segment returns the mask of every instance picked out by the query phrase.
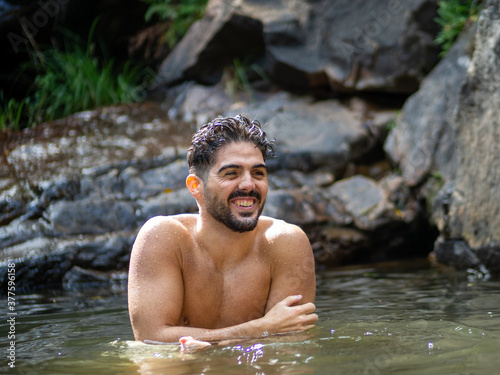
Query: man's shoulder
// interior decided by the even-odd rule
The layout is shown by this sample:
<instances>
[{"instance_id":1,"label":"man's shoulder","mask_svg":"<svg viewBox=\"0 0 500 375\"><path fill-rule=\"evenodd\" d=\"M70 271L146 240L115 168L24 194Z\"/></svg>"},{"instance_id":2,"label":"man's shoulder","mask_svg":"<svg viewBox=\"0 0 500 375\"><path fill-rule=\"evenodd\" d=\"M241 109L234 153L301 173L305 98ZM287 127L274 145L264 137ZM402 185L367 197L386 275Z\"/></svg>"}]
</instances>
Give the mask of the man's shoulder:
<instances>
[{"instance_id":1,"label":"man's shoulder","mask_svg":"<svg viewBox=\"0 0 500 375\"><path fill-rule=\"evenodd\" d=\"M159 227L162 228L166 226L171 227L182 226L187 227L191 225L196 223L198 214L180 214L178 215L170 215L166 216L158 215L160 216L155 216L147 220L143 227L146 228L155 228Z\"/></svg>"},{"instance_id":2,"label":"man's shoulder","mask_svg":"<svg viewBox=\"0 0 500 375\"><path fill-rule=\"evenodd\" d=\"M298 226L294 224L285 221L285 220L273 218L268 216L261 216L260 219L264 225L265 231L278 234L285 235L292 233L302 232L303 233L302 229Z\"/></svg>"},{"instance_id":3,"label":"man's shoulder","mask_svg":"<svg viewBox=\"0 0 500 375\"><path fill-rule=\"evenodd\" d=\"M197 214L179 214L181 215L156 216L149 219L142 227L138 236L149 237L161 240L166 240L174 238L177 239L183 234L189 235L196 225L197 219Z\"/></svg>"},{"instance_id":4,"label":"man's shoulder","mask_svg":"<svg viewBox=\"0 0 500 375\"><path fill-rule=\"evenodd\" d=\"M312 255L312 250L310 242L306 234L298 225L292 224L282 220L264 217L265 228L263 235L264 246L266 253L275 264L280 264L285 261L286 262L307 261Z\"/></svg>"},{"instance_id":5,"label":"man's shoulder","mask_svg":"<svg viewBox=\"0 0 500 375\"><path fill-rule=\"evenodd\" d=\"M283 220L262 216L261 219L263 221L264 235L267 240L271 243L279 244L285 242L300 240L304 240L308 238L307 237L303 230L298 226L294 224L289 223Z\"/></svg>"}]
</instances>

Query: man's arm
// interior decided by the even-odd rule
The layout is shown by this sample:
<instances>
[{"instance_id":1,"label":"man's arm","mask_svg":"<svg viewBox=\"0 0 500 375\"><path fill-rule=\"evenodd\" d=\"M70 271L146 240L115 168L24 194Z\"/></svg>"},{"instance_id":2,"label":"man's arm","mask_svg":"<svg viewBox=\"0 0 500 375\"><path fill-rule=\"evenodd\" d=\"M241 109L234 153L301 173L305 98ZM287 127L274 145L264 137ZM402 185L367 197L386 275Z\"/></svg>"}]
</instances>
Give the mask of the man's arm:
<instances>
[{"instance_id":1,"label":"man's arm","mask_svg":"<svg viewBox=\"0 0 500 375\"><path fill-rule=\"evenodd\" d=\"M316 286L315 268L313 252L309 240L304 232L297 226L282 222L277 222L277 227L274 231L277 237L274 241L275 246L272 253L273 257L272 277L270 293L268 299L265 312L268 313L278 302L291 295L301 295L304 297L300 300L300 304L313 304L315 300Z\"/></svg>"},{"instance_id":2,"label":"man's arm","mask_svg":"<svg viewBox=\"0 0 500 375\"><path fill-rule=\"evenodd\" d=\"M198 340L211 341L218 341L227 339L257 337L267 334L300 331L311 328L317 319L313 313L315 305L309 304L291 307L303 297L297 296L290 296L277 303L264 317L234 326L217 329L208 329L182 326L179 321L183 302L182 258L177 245L180 241L189 241L187 231L177 220L167 217L157 217L148 221L140 231L135 242L131 256L129 275L129 310L133 330L136 340L145 340L165 342L174 342L185 336L191 336Z\"/></svg>"},{"instance_id":3,"label":"man's arm","mask_svg":"<svg viewBox=\"0 0 500 375\"><path fill-rule=\"evenodd\" d=\"M175 219L167 217L154 217L144 224L135 240L130 259L128 287L128 299L129 311L133 332L136 340L160 340L160 336L168 338L163 332L163 328L174 327L178 322L181 312L184 292L181 268L181 255L173 236L182 238L184 229ZM172 334L171 342L175 340Z\"/></svg>"}]
</instances>

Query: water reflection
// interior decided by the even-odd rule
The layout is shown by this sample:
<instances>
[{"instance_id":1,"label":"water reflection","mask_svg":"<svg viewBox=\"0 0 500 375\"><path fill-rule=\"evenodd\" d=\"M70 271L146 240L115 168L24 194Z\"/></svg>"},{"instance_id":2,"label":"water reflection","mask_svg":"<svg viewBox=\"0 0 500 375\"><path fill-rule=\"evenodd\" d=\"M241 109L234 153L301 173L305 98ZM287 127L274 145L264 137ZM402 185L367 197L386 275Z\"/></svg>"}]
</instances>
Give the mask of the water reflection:
<instances>
[{"instance_id":1,"label":"water reflection","mask_svg":"<svg viewBox=\"0 0 500 375\"><path fill-rule=\"evenodd\" d=\"M314 373L314 368L309 368L305 365L315 358L313 353L318 347L311 342L299 342L285 344L274 342L269 338L262 342L249 342L239 345L219 347L211 347L195 353L190 354L180 353L178 345L170 345L155 347L134 342L122 342L120 349L122 359L131 359L137 365L139 374L203 374L207 373L222 374L232 374L236 371L240 373L259 374L281 374ZM304 345L309 347L304 351ZM113 345L120 345L118 342Z\"/></svg>"},{"instance_id":2,"label":"water reflection","mask_svg":"<svg viewBox=\"0 0 500 375\"><path fill-rule=\"evenodd\" d=\"M126 296L122 294L98 297L80 296L26 296L19 299L16 339L16 371L22 374L224 374L321 374L328 373L351 374L457 374L461 373L488 374L497 372L498 354L500 350L500 281L469 280L466 274L437 272L424 264L410 263L411 268L400 263L318 272L317 304L320 321L317 328L301 336L282 336L210 347L194 353L180 353L179 344L159 345L147 345L133 341L126 306ZM0 322L2 332L7 332L7 322ZM0 341L3 348L8 341L3 333ZM7 361L2 358L2 369L7 367Z\"/></svg>"}]
</instances>

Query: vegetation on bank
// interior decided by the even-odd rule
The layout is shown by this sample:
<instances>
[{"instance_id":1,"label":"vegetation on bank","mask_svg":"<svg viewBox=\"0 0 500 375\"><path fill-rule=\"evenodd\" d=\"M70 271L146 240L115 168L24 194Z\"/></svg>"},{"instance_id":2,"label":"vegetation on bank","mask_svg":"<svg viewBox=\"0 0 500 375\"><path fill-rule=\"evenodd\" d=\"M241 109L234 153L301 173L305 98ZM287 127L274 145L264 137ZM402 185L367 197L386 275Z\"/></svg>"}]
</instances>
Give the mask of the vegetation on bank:
<instances>
[{"instance_id":1,"label":"vegetation on bank","mask_svg":"<svg viewBox=\"0 0 500 375\"><path fill-rule=\"evenodd\" d=\"M13 98L6 99L4 92L0 92L0 129L18 130L24 128L31 127L43 122L65 117L77 112L101 106L134 101L140 98L141 85L143 78L143 70L129 62L118 66L113 59L97 58L96 45L92 39L95 22L89 34L88 42L82 46L78 37L68 34L62 50L52 48L43 50L37 49L31 53L32 61L21 68L25 72L33 72L35 77L31 88L26 97L19 101Z\"/></svg>"},{"instance_id":2,"label":"vegetation on bank","mask_svg":"<svg viewBox=\"0 0 500 375\"><path fill-rule=\"evenodd\" d=\"M169 27L165 35L164 41L171 48L186 34L190 26L197 20L203 17L208 0L150 0L140 0L143 2L150 5L149 6L145 14L145 21L149 22L156 17L160 21L169 21L170 23Z\"/></svg>"},{"instance_id":3,"label":"vegetation on bank","mask_svg":"<svg viewBox=\"0 0 500 375\"><path fill-rule=\"evenodd\" d=\"M136 101L142 99L147 80L155 78L148 71L129 61L119 65L113 60L100 57L105 55L104 51L97 51L97 45L92 40L96 22L93 23L86 45L75 36L68 36L62 50L52 48L41 50L35 45L31 54L32 61L24 66L22 70L34 72L35 79L30 90L25 98L17 100L0 91L0 129L17 130L34 126L40 123L68 116L76 112L106 105ZM149 5L144 17L147 22L154 19L171 22L164 40L171 48L183 37L193 22L203 16L207 0L141 0Z\"/></svg>"},{"instance_id":4,"label":"vegetation on bank","mask_svg":"<svg viewBox=\"0 0 500 375\"><path fill-rule=\"evenodd\" d=\"M465 27L469 24L476 20L479 13L482 0L443 0L438 3L438 16L434 19L441 27L441 28L435 40L442 48L441 56L445 56Z\"/></svg>"}]
</instances>

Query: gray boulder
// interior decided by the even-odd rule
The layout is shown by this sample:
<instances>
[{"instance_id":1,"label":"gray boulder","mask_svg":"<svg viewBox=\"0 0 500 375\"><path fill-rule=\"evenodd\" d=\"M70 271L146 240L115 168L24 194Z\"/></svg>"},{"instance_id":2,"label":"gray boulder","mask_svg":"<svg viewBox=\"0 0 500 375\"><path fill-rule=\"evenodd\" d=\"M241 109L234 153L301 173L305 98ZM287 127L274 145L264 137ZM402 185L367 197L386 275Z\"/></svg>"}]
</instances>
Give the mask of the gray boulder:
<instances>
[{"instance_id":1,"label":"gray boulder","mask_svg":"<svg viewBox=\"0 0 500 375\"><path fill-rule=\"evenodd\" d=\"M381 110L360 99L354 99L347 105L336 99L314 100L309 97L295 95L282 91L271 94L257 93L252 100L243 100L231 102L221 86L203 87L199 85L188 85L183 88L182 94L171 111L182 121L196 119L203 123L212 119L218 115L233 116L244 113L259 121L270 138L275 139L279 151L277 159L270 160L268 164L274 170L284 169L310 172L320 168L331 172L337 177L341 175L349 162L368 154L377 147L381 147L388 124L396 118L396 110ZM208 101L220 103L220 107L207 109L204 105Z\"/></svg>"},{"instance_id":2,"label":"gray boulder","mask_svg":"<svg viewBox=\"0 0 500 375\"><path fill-rule=\"evenodd\" d=\"M173 50L160 67L161 79L156 82L171 86L186 80L195 80L204 84L215 84L221 79L224 67L235 59L257 61L265 70L271 80L286 88L299 90L322 89L345 92L378 91L397 93L411 93L417 90L421 81L437 62L439 49L433 41L438 28L433 19L436 15L437 1L427 0L404 2L389 0L378 1L344 0L313 2L298 0L287 2L276 0L264 2L211 0L208 5L205 17L191 28L186 36Z\"/></svg>"},{"instance_id":3,"label":"gray boulder","mask_svg":"<svg viewBox=\"0 0 500 375\"><path fill-rule=\"evenodd\" d=\"M453 185L450 192L448 219L446 223L449 227L449 237L463 239L473 249L484 264L496 270L500 270L500 149L498 144L500 124L500 67L498 63L500 56L500 0L490 0L486 5L479 18L476 45L467 78L460 91L456 114L453 120L457 126L456 141L456 158L457 168Z\"/></svg>"},{"instance_id":4,"label":"gray boulder","mask_svg":"<svg viewBox=\"0 0 500 375\"><path fill-rule=\"evenodd\" d=\"M407 184L416 187L419 194L428 201L432 221L440 231L440 236L435 244L434 255L437 260L464 269L472 267L482 272L486 270L498 272L500 265L500 152L498 145L500 89L499 49L500 39L500 1L492 0L486 3L480 15L477 25L464 33L445 59L439 64L423 82L420 90L407 101L395 128L390 134L385 144L385 150L394 162L398 165Z\"/></svg>"},{"instance_id":5,"label":"gray boulder","mask_svg":"<svg viewBox=\"0 0 500 375\"><path fill-rule=\"evenodd\" d=\"M135 210L132 204L128 202L101 199L87 198L82 200L72 201L61 201L54 204L49 207L46 213L46 218L51 224L55 232L66 234L96 234L117 231L125 229L129 229L136 223Z\"/></svg>"},{"instance_id":6,"label":"gray boulder","mask_svg":"<svg viewBox=\"0 0 500 375\"><path fill-rule=\"evenodd\" d=\"M448 180L452 178L456 168L454 154L456 149L455 140L456 127L453 121L453 114L456 109L460 88L466 78L469 65L475 27L465 32L445 57L423 81L419 91L413 95L405 102L395 128L389 134L384 146L385 150L390 158L399 168L408 185L413 186L423 183L430 176L438 172L443 179Z\"/></svg>"}]
</instances>

